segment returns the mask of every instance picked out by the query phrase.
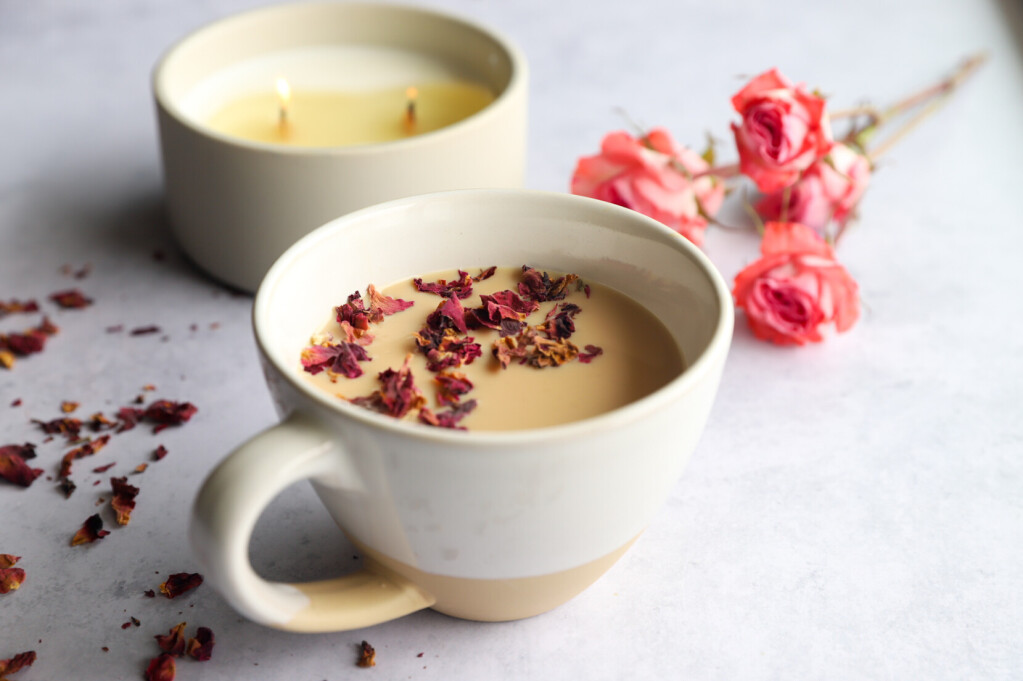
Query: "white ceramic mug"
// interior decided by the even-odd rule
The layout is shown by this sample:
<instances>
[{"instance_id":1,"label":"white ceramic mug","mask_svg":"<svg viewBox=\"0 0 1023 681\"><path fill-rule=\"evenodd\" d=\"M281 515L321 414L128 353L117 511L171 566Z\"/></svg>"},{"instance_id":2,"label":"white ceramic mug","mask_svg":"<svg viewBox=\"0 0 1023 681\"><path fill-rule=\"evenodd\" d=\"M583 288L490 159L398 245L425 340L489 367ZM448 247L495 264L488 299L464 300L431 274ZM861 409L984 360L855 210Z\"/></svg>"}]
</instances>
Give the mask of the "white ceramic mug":
<instances>
[{"instance_id":1,"label":"white ceramic mug","mask_svg":"<svg viewBox=\"0 0 1023 681\"><path fill-rule=\"evenodd\" d=\"M646 527L671 490L697 442L711 408L731 339L734 312L728 287L704 254L678 234L639 213L587 198L542 192L485 190L426 195L375 206L335 220L298 241L274 264L260 287L254 303L254 325L267 380L284 421L241 445L212 472L196 499L191 538L205 575L244 616L289 631L326 631L364 627L428 607L462 618L496 621L521 618L547 611L579 593L612 565ZM499 432L461 432L402 422L347 403L311 385L301 376L300 352L334 306L353 290L448 268L527 264L538 268L573 273L624 292L661 318L688 362L685 371L661 389L620 409L581 421L532 430ZM248 559L249 539L259 515L280 491L301 479L309 479L333 518L366 559L362 571L324 582L292 584L266 582L255 573Z\"/></svg>"},{"instance_id":2,"label":"white ceramic mug","mask_svg":"<svg viewBox=\"0 0 1023 681\"><path fill-rule=\"evenodd\" d=\"M154 70L153 87L158 117L168 211L173 233L186 254L199 266L223 282L253 292L271 264L290 245L309 231L344 213L395 198L451 189L522 186L525 168L528 80L526 60L507 39L464 19L431 10L374 3L316 2L274 6L238 14L198 30L170 49ZM488 87L497 98L479 113L441 129L398 141L347 147L294 147L250 141L211 130L200 114L186 106L205 80L229 69L290 50L354 45L371 46L419 54ZM224 88L245 86L240 77Z\"/></svg>"}]
</instances>

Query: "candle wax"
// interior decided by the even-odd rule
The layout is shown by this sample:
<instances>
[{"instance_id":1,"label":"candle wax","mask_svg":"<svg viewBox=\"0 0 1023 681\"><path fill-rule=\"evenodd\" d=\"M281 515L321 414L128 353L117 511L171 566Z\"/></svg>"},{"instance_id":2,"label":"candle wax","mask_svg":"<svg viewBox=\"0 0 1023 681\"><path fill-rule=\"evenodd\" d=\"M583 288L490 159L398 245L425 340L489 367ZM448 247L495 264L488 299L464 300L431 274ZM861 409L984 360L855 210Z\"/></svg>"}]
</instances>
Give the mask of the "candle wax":
<instances>
[{"instance_id":1,"label":"candle wax","mask_svg":"<svg viewBox=\"0 0 1023 681\"><path fill-rule=\"evenodd\" d=\"M401 139L446 127L480 111L493 101L494 95L485 86L465 81L411 83L417 90L414 121L409 121L407 114L409 98L405 87L363 91L292 90L283 121L280 115L281 106L276 92L268 87L265 93L245 95L231 101L214 113L207 123L210 128L224 134L260 142L308 147L372 144Z\"/></svg>"}]
</instances>

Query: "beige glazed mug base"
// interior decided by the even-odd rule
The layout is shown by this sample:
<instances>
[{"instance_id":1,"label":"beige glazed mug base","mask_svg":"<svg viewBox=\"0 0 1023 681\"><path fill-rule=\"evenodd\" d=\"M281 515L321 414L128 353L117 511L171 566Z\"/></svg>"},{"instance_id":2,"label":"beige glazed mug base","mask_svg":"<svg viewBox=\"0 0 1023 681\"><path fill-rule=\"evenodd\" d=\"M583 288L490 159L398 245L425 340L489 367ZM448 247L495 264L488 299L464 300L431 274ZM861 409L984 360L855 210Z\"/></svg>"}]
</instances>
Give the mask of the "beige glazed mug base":
<instances>
[{"instance_id":1,"label":"beige glazed mug base","mask_svg":"<svg viewBox=\"0 0 1023 681\"><path fill-rule=\"evenodd\" d=\"M428 573L390 558L356 541L351 542L363 558L368 572L386 575L389 581L407 580L409 601L456 618L485 622L499 622L529 618L549 611L570 600L594 583L620 559L639 536L607 555L575 568L547 575L512 579L473 579L450 577ZM280 628L293 631L325 631L345 628L344 616L339 617L349 595L335 589L333 583L293 584L319 606L302 612Z\"/></svg>"}]
</instances>

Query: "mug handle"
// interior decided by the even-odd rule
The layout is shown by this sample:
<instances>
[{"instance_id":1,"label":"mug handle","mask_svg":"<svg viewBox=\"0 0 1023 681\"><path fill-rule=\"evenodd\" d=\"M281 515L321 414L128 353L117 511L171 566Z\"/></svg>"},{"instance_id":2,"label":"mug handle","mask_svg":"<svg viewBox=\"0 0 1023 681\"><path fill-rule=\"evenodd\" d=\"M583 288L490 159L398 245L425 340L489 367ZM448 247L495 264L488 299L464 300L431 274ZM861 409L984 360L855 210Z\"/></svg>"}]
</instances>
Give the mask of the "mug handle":
<instances>
[{"instance_id":1,"label":"mug handle","mask_svg":"<svg viewBox=\"0 0 1023 681\"><path fill-rule=\"evenodd\" d=\"M298 480L313 479L333 487L358 488L362 482L339 443L327 430L297 411L279 424L271 427L239 446L209 474L196 499L190 529L191 542L207 578L236 610L258 623L289 631L316 632L340 631L368 627L432 606L435 599L416 585L370 560L357 572L329 580L301 583L270 582L257 575L248 558L249 542L257 520L270 502L284 489Z\"/></svg>"}]
</instances>

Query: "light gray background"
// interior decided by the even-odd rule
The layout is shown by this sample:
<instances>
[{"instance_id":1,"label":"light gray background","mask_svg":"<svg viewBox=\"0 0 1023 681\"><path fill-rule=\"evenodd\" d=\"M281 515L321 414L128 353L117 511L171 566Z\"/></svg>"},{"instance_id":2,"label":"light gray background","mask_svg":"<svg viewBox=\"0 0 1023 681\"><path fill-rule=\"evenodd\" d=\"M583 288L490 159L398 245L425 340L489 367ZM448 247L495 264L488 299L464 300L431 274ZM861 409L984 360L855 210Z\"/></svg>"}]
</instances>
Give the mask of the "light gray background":
<instances>
[{"instance_id":1,"label":"light gray background","mask_svg":"<svg viewBox=\"0 0 1023 681\"><path fill-rule=\"evenodd\" d=\"M29 577L20 591L0 598L0 659L33 648L40 660L16 679L136 679L157 649L151 637L182 621L212 627L218 639L212 662L180 664L178 679L395 679L1010 679L1023 677L1023 412L1023 327L1020 302L1023 23L1013 0L865 1L860 2L635 0L631 2L450 0L430 4L483 21L521 44L532 69L528 187L565 191L576 157L595 152L604 133L623 125L615 106L647 125L665 125L682 141L701 147L705 130L727 141L731 96L748 76L772 66L831 95L834 106L887 102L944 74L965 54L986 48L992 60L957 98L886 157L862 205L863 220L841 245L840 256L862 288L864 315L852 331L811 349L784 349L753 341L741 316L716 407L699 448L668 503L628 555L589 591L554 612L525 621L487 625L459 621L428 611L364 631L324 635L285 634L243 621L207 586L174 602L141 596L171 572L196 570L185 535L192 496L206 473L233 445L275 421L249 330L250 299L224 290L190 267L176 251L161 216L161 180L149 77L158 55L192 29L257 3L240 0L144 0L127 3L0 0L0 299L37 297L77 284L96 301L93 308L53 314L61 332L44 353L0 374L0 444L42 439L28 419L56 417L61 399L81 400L81 416L127 404L149 382L158 396L193 401L201 410L189 425L153 436L144 428L119 436L100 454L77 464L79 489L67 502L43 478L27 491L0 485L0 552L19 554ZM298 579L330 576L357 563L307 486L290 488L261 520L253 544L256 563L270 577ZM171 455L132 480L142 488L133 522L92 547L66 546L112 474L128 472L160 442ZM754 236L716 231L705 249L728 279L757 255ZM379 651L376 669L355 668L355 647L365 637ZM162 326L163 335L132 337L103 332L114 324ZM63 450L53 442L35 460L50 473ZM64 263L95 268L82 282L59 274ZM19 329L35 317L0 320L0 331ZM118 465L104 476L84 472L114 460ZM134 615L143 626L120 629Z\"/></svg>"}]
</instances>

